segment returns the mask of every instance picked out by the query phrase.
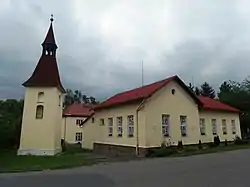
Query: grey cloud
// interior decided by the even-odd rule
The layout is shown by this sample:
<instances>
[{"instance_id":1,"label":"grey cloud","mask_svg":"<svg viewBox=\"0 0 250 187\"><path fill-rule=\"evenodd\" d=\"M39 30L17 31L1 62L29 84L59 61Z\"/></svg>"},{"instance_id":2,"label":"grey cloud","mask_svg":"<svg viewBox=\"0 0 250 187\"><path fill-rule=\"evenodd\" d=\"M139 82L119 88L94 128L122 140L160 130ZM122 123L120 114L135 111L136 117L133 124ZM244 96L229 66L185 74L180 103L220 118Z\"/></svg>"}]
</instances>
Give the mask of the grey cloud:
<instances>
[{"instance_id":1,"label":"grey cloud","mask_svg":"<svg viewBox=\"0 0 250 187\"><path fill-rule=\"evenodd\" d=\"M135 3L126 1L109 1L104 3L100 1L35 1L21 0L19 1L12 1L8 9L4 10L0 9L1 40L0 47L0 98L19 98L23 96L24 90L21 85L32 73L37 63L41 53L41 44L49 27L49 15L54 12L54 30L59 48L57 54L61 77L65 88L80 89L86 94L102 99L119 92L136 87L141 86L141 60L144 60L144 85L177 73L185 82L192 82L192 76L196 85L206 81L217 87L225 79L241 80L249 75L248 69L250 68L249 58L250 50L249 25L247 5L235 3L199 0L193 0L191 5L177 1L161 1L153 3L143 0Z\"/></svg>"}]
</instances>

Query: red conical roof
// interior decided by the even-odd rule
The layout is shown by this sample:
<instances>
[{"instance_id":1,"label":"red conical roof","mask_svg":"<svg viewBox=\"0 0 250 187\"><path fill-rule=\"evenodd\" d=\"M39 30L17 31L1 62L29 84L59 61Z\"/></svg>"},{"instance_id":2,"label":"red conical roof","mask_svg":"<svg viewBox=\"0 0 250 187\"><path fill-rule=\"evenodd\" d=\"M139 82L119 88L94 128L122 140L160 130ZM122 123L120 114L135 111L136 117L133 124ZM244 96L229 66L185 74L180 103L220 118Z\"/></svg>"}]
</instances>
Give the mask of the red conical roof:
<instances>
[{"instance_id":1,"label":"red conical roof","mask_svg":"<svg viewBox=\"0 0 250 187\"><path fill-rule=\"evenodd\" d=\"M25 82L23 84L24 87L56 87L65 93L65 89L63 87L61 83L57 62L55 54L55 51L57 47L55 43L55 39L53 31L52 22L51 24L45 39L43 43L43 53L40 58L38 63L33 73L29 79ZM52 47L54 51L54 55L48 54L45 53L47 44L48 45L53 46Z\"/></svg>"},{"instance_id":2,"label":"red conical roof","mask_svg":"<svg viewBox=\"0 0 250 187\"><path fill-rule=\"evenodd\" d=\"M53 30L52 21L50 25L50 26L44 41L43 44L56 44Z\"/></svg>"}]
</instances>

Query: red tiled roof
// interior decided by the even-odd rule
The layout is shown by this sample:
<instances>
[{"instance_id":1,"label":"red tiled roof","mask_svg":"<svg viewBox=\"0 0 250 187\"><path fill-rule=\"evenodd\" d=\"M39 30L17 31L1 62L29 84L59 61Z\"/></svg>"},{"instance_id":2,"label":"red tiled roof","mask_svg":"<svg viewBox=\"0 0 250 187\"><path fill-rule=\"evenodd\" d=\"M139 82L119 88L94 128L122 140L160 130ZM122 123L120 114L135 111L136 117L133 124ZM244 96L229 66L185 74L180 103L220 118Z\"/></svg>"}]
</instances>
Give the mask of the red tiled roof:
<instances>
[{"instance_id":1,"label":"red tiled roof","mask_svg":"<svg viewBox=\"0 0 250 187\"><path fill-rule=\"evenodd\" d=\"M237 109L221 102L210 98L209 97L199 96L198 97L199 99L203 104L202 108L204 109L215 110L221 110L233 112L239 112L241 111Z\"/></svg>"},{"instance_id":2,"label":"red tiled roof","mask_svg":"<svg viewBox=\"0 0 250 187\"><path fill-rule=\"evenodd\" d=\"M53 30L52 21L51 23L46 36L44 41L43 44L46 43L50 43L55 44L55 42L56 44Z\"/></svg>"},{"instance_id":3,"label":"red tiled roof","mask_svg":"<svg viewBox=\"0 0 250 187\"><path fill-rule=\"evenodd\" d=\"M62 85L60 79L59 72L57 64L56 57L52 55L48 55L42 54L36 67L32 75L27 81L23 83L23 86L28 87L36 86L43 87L58 87L61 91L65 93L65 90ZM52 23L51 23L46 37L42 45L46 45L46 44L54 46L56 51L57 47L55 43L54 33L53 30Z\"/></svg>"},{"instance_id":4,"label":"red tiled roof","mask_svg":"<svg viewBox=\"0 0 250 187\"><path fill-rule=\"evenodd\" d=\"M61 82L57 65L56 58L52 56L48 56L42 55L32 75L27 81L23 83L23 86L28 87L36 86L45 87L57 87L63 92L65 92L65 90L62 85Z\"/></svg>"},{"instance_id":5,"label":"red tiled roof","mask_svg":"<svg viewBox=\"0 0 250 187\"><path fill-rule=\"evenodd\" d=\"M90 104L75 103L67 107L65 111L63 112L63 116L72 117L88 117L90 116L95 112L92 110L94 105Z\"/></svg>"},{"instance_id":6,"label":"red tiled roof","mask_svg":"<svg viewBox=\"0 0 250 187\"><path fill-rule=\"evenodd\" d=\"M190 94L192 98L200 104L201 104L199 100L187 87L180 79L177 75L170 77L165 79L148 85L138 88L121 93L117 94L96 106L95 109L97 109L109 107L116 105L145 99L149 97L155 93L157 91L166 85L170 82L174 80L175 80Z\"/></svg>"}]
</instances>

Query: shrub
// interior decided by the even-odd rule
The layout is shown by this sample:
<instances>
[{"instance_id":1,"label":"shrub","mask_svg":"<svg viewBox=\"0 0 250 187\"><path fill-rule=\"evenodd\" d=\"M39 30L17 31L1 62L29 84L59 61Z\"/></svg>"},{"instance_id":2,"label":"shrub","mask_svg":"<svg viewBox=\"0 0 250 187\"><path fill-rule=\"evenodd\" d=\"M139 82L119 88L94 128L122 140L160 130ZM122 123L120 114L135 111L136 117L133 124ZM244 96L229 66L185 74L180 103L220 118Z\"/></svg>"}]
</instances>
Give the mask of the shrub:
<instances>
[{"instance_id":1,"label":"shrub","mask_svg":"<svg viewBox=\"0 0 250 187\"><path fill-rule=\"evenodd\" d=\"M66 150L66 143L63 138L62 140L61 138L61 142L62 152L65 152Z\"/></svg>"},{"instance_id":2,"label":"shrub","mask_svg":"<svg viewBox=\"0 0 250 187\"><path fill-rule=\"evenodd\" d=\"M226 138L224 144L225 142L225 146L229 145L228 144L227 140Z\"/></svg>"},{"instance_id":3,"label":"shrub","mask_svg":"<svg viewBox=\"0 0 250 187\"><path fill-rule=\"evenodd\" d=\"M178 148L179 149L183 149L183 145L182 141L178 141L177 149Z\"/></svg>"},{"instance_id":4,"label":"shrub","mask_svg":"<svg viewBox=\"0 0 250 187\"><path fill-rule=\"evenodd\" d=\"M214 139L214 144L215 146L219 146L220 144L220 140L219 136L215 136Z\"/></svg>"},{"instance_id":5,"label":"shrub","mask_svg":"<svg viewBox=\"0 0 250 187\"><path fill-rule=\"evenodd\" d=\"M248 141L246 140L240 139L240 137L238 136L236 136L234 142L236 145L248 144Z\"/></svg>"},{"instance_id":6,"label":"shrub","mask_svg":"<svg viewBox=\"0 0 250 187\"><path fill-rule=\"evenodd\" d=\"M199 141L198 148L201 149L202 149L202 144L200 139Z\"/></svg>"},{"instance_id":7,"label":"shrub","mask_svg":"<svg viewBox=\"0 0 250 187\"><path fill-rule=\"evenodd\" d=\"M161 146L160 148L150 149L147 151L146 157L163 157L172 155L176 153L177 153L176 147L171 147Z\"/></svg>"}]
</instances>

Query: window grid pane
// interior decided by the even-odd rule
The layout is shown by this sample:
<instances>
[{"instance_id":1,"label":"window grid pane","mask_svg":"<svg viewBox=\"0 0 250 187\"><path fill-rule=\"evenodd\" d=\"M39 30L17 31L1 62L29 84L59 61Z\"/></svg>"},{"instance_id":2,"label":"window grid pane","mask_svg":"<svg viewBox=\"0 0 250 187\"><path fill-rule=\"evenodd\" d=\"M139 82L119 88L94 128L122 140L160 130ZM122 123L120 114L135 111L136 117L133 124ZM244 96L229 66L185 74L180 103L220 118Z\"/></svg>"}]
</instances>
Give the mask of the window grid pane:
<instances>
[{"instance_id":1,"label":"window grid pane","mask_svg":"<svg viewBox=\"0 0 250 187\"><path fill-rule=\"evenodd\" d=\"M169 135L169 115L165 114L162 114L162 132L163 136L168 137Z\"/></svg>"},{"instance_id":2,"label":"window grid pane","mask_svg":"<svg viewBox=\"0 0 250 187\"><path fill-rule=\"evenodd\" d=\"M186 120L186 116L180 116L180 124L181 134L182 136L186 136L187 134Z\"/></svg>"},{"instance_id":3,"label":"window grid pane","mask_svg":"<svg viewBox=\"0 0 250 187\"><path fill-rule=\"evenodd\" d=\"M222 130L224 135L227 134L227 128L226 123L226 119L222 119Z\"/></svg>"},{"instance_id":4,"label":"window grid pane","mask_svg":"<svg viewBox=\"0 0 250 187\"><path fill-rule=\"evenodd\" d=\"M113 118L108 118L108 132L109 136L112 136L113 134Z\"/></svg>"},{"instance_id":5,"label":"window grid pane","mask_svg":"<svg viewBox=\"0 0 250 187\"><path fill-rule=\"evenodd\" d=\"M133 115L129 115L127 119L128 121L128 135L129 137L133 137L134 133L134 120Z\"/></svg>"},{"instance_id":6,"label":"window grid pane","mask_svg":"<svg viewBox=\"0 0 250 187\"><path fill-rule=\"evenodd\" d=\"M122 117L120 116L121 117L117 117L117 132L119 137L121 137L123 132L122 125Z\"/></svg>"},{"instance_id":7,"label":"window grid pane","mask_svg":"<svg viewBox=\"0 0 250 187\"><path fill-rule=\"evenodd\" d=\"M206 119L202 118L200 120L200 133L201 135L205 135L206 134L205 131L206 131L205 126L205 120Z\"/></svg>"},{"instance_id":8,"label":"window grid pane","mask_svg":"<svg viewBox=\"0 0 250 187\"><path fill-rule=\"evenodd\" d=\"M212 125L212 131L213 135L217 135L217 130L216 119L212 119L211 121Z\"/></svg>"}]
</instances>

